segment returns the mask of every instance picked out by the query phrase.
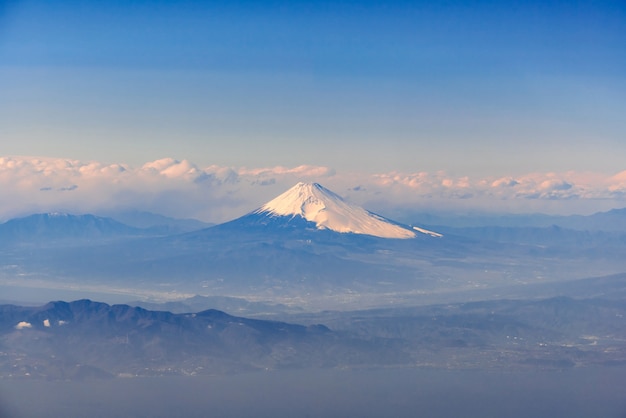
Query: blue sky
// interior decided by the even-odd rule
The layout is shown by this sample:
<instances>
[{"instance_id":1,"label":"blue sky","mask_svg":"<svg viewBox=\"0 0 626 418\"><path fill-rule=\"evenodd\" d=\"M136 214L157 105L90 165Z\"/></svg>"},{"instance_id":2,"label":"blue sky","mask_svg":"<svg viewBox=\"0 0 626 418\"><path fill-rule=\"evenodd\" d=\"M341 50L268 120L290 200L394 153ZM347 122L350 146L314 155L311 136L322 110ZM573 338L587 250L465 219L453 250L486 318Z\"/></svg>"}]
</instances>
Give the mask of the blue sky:
<instances>
[{"instance_id":1,"label":"blue sky","mask_svg":"<svg viewBox=\"0 0 626 418\"><path fill-rule=\"evenodd\" d=\"M300 181L317 181L354 202L384 214L402 207L412 210L478 210L516 212L586 213L626 206L626 5L621 1L476 1L472 2L278 1L170 1L6 0L0 3L0 206L0 220L20 214L45 211L93 212L113 206L138 208L175 216L222 222L253 209Z\"/></svg>"},{"instance_id":2,"label":"blue sky","mask_svg":"<svg viewBox=\"0 0 626 418\"><path fill-rule=\"evenodd\" d=\"M626 120L626 6L621 2L377 2L371 1L306 2L36 1L5 1L0 16L0 116L1 154L46 156L138 164L164 157L192 160L198 164L254 167L309 164L330 166L340 170L390 171L444 170L459 175L511 175L534 171L592 170L616 173L624 169Z\"/></svg>"}]
</instances>

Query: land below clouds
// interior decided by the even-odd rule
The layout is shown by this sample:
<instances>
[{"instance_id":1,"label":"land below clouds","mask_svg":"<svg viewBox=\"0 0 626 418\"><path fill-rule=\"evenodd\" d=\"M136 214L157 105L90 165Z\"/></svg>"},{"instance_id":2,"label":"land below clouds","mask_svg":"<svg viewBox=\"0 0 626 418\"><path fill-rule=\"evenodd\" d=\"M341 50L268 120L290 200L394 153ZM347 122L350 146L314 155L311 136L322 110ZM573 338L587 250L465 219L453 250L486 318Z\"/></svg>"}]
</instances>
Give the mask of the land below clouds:
<instances>
[{"instance_id":1,"label":"land below clouds","mask_svg":"<svg viewBox=\"0 0 626 418\"><path fill-rule=\"evenodd\" d=\"M339 417L343 416L450 417L590 417L623 418L626 414L626 322L626 305L622 298L556 298L533 300L504 300L357 311L275 314L305 325L240 318L216 310L177 315L120 305L108 305L84 300L71 303L52 303L42 307L2 306L0 416L15 418L27 417L140 416L160 417L243 416L276 417ZM624 277L605 278L612 288L623 286Z\"/></svg>"},{"instance_id":2,"label":"land below clouds","mask_svg":"<svg viewBox=\"0 0 626 418\"><path fill-rule=\"evenodd\" d=\"M502 300L355 311L327 311L315 313L276 313L265 319L249 319L214 310L178 314L162 311L153 311L127 305L111 305L84 300L69 303L56 301L40 307L0 306L0 377L16 379L71 379L182 375L211 375L258 371L315 368L356 369L374 367L460 369L565 369L578 367L626 365L626 303L623 299L554 297L548 299ZM623 276L612 280L624 283Z\"/></svg>"},{"instance_id":3,"label":"land below clouds","mask_svg":"<svg viewBox=\"0 0 626 418\"><path fill-rule=\"evenodd\" d=\"M104 218L56 214L31 217L6 224L0 252L2 286L40 291L48 286L58 291L113 293L117 289L130 290L117 295L131 297L133 290L180 296L184 291L202 290L214 292L212 297L197 296L162 305L143 301L115 306L85 300L53 303L40 307L3 306L0 369L3 376L55 379L99 377L220 374L292 368L426 367L447 369L532 368L563 368L624 363L626 279L623 254L624 242L620 232L564 230L558 227L491 227L475 229L449 228L443 237L423 234L413 239L385 239L367 235L320 230L312 223L296 217L265 216L256 212L226 224L174 235L144 234Z\"/></svg>"},{"instance_id":4,"label":"land below clouds","mask_svg":"<svg viewBox=\"0 0 626 418\"><path fill-rule=\"evenodd\" d=\"M167 226L143 223L132 226L93 216L41 215L0 225L0 287L4 301L31 301L0 307L0 403L11 416L204 416L208 410L219 416L416 416L517 416L624 417L626 396L622 378L626 360L626 274L623 211L613 211L608 218L569 218L570 224L421 225L444 236L423 235L411 240L390 240L359 234L331 232L294 218L243 218L215 227L169 221ZM60 299L73 302L43 302Z\"/></svg>"}]
</instances>

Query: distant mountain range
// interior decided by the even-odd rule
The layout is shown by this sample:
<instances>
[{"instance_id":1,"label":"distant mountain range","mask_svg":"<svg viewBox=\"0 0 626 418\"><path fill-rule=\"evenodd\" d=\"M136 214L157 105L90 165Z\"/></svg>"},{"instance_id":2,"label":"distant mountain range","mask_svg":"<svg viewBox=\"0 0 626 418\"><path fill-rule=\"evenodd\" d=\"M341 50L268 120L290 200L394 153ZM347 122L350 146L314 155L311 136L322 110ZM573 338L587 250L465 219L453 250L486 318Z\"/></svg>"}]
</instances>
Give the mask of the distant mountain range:
<instances>
[{"instance_id":1,"label":"distant mountain range","mask_svg":"<svg viewBox=\"0 0 626 418\"><path fill-rule=\"evenodd\" d=\"M74 215L63 213L33 214L23 218L12 219L0 225L0 242L23 242L36 241L42 243L46 241L56 242L60 240L71 240L104 239L123 236L136 236L141 235L143 231L118 222L110 218L104 218L91 215Z\"/></svg>"},{"instance_id":2,"label":"distant mountain range","mask_svg":"<svg viewBox=\"0 0 626 418\"><path fill-rule=\"evenodd\" d=\"M126 225L144 230L148 230L152 233L163 235L173 235L202 229L210 227L216 224L204 222L194 219L179 219L165 216L149 212L134 210L124 210L120 211L111 211L99 213L99 215L113 219Z\"/></svg>"},{"instance_id":3,"label":"distant mountain range","mask_svg":"<svg viewBox=\"0 0 626 418\"><path fill-rule=\"evenodd\" d=\"M205 228L212 225L194 220L181 220L167 217L147 212L129 211L112 214L116 218L98 216L90 214L77 215L65 213L43 213L12 219L0 225L0 244L7 243L33 243L41 245L52 244L74 244L85 241L103 241L115 238L149 236L173 235Z\"/></svg>"},{"instance_id":4,"label":"distant mountain range","mask_svg":"<svg viewBox=\"0 0 626 418\"><path fill-rule=\"evenodd\" d=\"M453 215L426 213L405 214L401 216L412 219L418 219L423 225L440 226L451 228L470 228L493 227L516 228L543 228L555 226L565 229L594 232L598 231L611 232L626 232L626 208L622 208L588 215L571 215L521 214L514 215L490 214Z\"/></svg>"},{"instance_id":5,"label":"distant mountain range","mask_svg":"<svg viewBox=\"0 0 626 418\"><path fill-rule=\"evenodd\" d=\"M412 226L393 221L348 203L334 193L315 183L300 183L245 216L225 223L184 233L165 233L155 225L165 221L157 216L135 213L135 225L152 226L145 228L132 227L111 219L87 215L40 215L12 220L0 226L0 278L9 277L12 283L31 280L45 281L48 285L150 292L177 292L216 296L232 296L283 303L284 299L344 303L383 294L390 299L417 295L518 286L540 280L559 281L625 272L626 236L620 232L575 230L558 227L486 227ZM172 219L172 230L183 227ZM185 221L186 227L202 227ZM610 217L619 217L622 212L615 211Z\"/></svg>"},{"instance_id":6,"label":"distant mountain range","mask_svg":"<svg viewBox=\"0 0 626 418\"><path fill-rule=\"evenodd\" d=\"M456 227L438 226L437 229L448 236L459 236L482 241L559 248L582 248L605 247L612 245L623 246L626 242L626 232L595 230L568 229L555 225L544 227L512 227L494 226L472 227Z\"/></svg>"}]
</instances>

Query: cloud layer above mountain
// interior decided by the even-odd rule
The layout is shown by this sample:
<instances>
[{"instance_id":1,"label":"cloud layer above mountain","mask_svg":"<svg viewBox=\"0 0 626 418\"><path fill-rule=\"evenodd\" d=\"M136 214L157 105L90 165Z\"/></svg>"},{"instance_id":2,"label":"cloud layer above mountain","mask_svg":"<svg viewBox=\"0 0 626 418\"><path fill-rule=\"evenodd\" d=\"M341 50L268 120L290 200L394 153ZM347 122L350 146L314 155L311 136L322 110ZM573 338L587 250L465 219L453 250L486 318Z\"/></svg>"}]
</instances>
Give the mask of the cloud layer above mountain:
<instances>
[{"instance_id":1,"label":"cloud layer above mountain","mask_svg":"<svg viewBox=\"0 0 626 418\"><path fill-rule=\"evenodd\" d=\"M239 168L216 166L200 167L190 161L167 158L149 162L140 167L91 161L86 162L66 159L29 157L0 157L0 219L40 212L62 211L74 213L96 213L120 209L134 209L150 211L176 217L188 217L215 222L226 221L253 210L299 181L316 181L355 203L388 216L396 214L427 210L463 211L469 209L508 212L527 212L532 211L570 213L582 213L626 206L626 170L612 175L574 172L556 173L531 173L515 177L485 178L453 177L444 172L431 172L362 174L354 172L339 172L327 167L314 166L251 168Z\"/></svg>"}]
</instances>

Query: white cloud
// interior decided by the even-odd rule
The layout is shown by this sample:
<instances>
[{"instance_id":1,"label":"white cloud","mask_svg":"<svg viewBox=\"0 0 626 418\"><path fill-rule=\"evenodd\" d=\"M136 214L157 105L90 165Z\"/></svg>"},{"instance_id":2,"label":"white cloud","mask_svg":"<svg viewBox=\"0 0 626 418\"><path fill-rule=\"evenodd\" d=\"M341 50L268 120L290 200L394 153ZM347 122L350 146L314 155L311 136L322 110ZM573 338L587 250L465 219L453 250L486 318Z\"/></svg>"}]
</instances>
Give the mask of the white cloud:
<instances>
[{"instance_id":1,"label":"white cloud","mask_svg":"<svg viewBox=\"0 0 626 418\"><path fill-rule=\"evenodd\" d=\"M622 194L626 193L626 169L609 178L609 182L608 189L612 192Z\"/></svg>"},{"instance_id":2,"label":"white cloud","mask_svg":"<svg viewBox=\"0 0 626 418\"><path fill-rule=\"evenodd\" d=\"M518 176L473 178L465 176L452 176L443 171L406 173L397 172L366 174L351 172L339 173L329 167L305 165L290 167L241 168L217 166L200 167L189 161L166 158L146 163L140 167L91 161L85 162L66 159L31 157L0 157L0 220L40 212L64 211L74 213L95 213L118 209L134 209L150 211L176 217L191 217L214 222L220 222L232 219L256 208L299 181L317 181L353 202L383 214L389 214L395 209L475 209L528 211L559 211L571 213L620 207L626 205L626 170L612 175L576 172L556 173L530 173Z\"/></svg>"},{"instance_id":3,"label":"white cloud","mask_svg":"<svg viewBox=\"0 0 626 418\"><path fill-rule=\"evenodd\" d=\"M510 187L514 187L520 184L518 181L511 177L503 177L505 178L500 178L495 180L491 182L491 187L498 188Z\"/></svg>"},{"instance_id":4,"label":"white cloud","mask_svg":"<svg viewBox=\"0 0 626 418\"><path fill-rule=\"evenodd\" d=\"M22 330L20 329L32 328L32 324L28 322L22 321L15 325L15 329Z\"/></svg>"}]
</instances>

